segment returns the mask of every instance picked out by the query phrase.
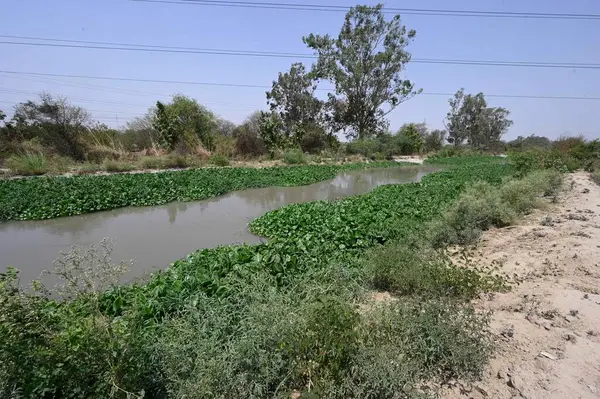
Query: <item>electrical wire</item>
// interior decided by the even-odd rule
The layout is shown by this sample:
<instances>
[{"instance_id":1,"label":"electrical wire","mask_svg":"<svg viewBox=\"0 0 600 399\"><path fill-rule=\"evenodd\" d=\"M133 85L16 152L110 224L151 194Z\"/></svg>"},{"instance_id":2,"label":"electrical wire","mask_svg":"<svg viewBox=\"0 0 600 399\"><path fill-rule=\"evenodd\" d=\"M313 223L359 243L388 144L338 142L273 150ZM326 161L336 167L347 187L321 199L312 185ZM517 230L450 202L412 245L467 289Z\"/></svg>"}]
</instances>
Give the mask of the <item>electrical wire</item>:
<instances>
[{"instance_id":1,"label":"electrical wire","mask_svg":"<svg viewBox=\"0 0 600 399\"><path fill-rule=\"evenodd\" d=\"M386 14L399 13L409 15L444 16L465 17L521 18L522 19L560 19L583 20L596 20L600 19L600 14L555 13L527 12L490 11L438 9L405 8L385 7L381 11ZM338 12L346 12L351 8L346 6L313 4L303 3L291 3L244 1L204 0L130 0L137 2L188 5L228 7L303 11Z\"/></svg>"},{"instance_id":2,"label":"electrical wire","mask_svg":"<svg viewBox=\"0 0 600 399\"><path fill-rule=\"evenodd\" d=\"M20 39L74 43L82 43L79 44L39 43L7 41L0 41L0 44L68 48L111 50L153 52L193 54L240 56L265 57L311 59L315 59L316 55L287 53L218 49L209 49L169 46L162 46L154 45L88 41L46 38L6 35L0 35L0 38ZM572 69L600 69L600 64L565 62L558 63L552 62L510 61L478 60L460 59L451 59L413 58L410 63L450 65L491 66L508 67L526 67Z\"/></svg>"},{"instance_id":3,"label":"electrical wire","mask_svg":"<svg viewBox=\"0 0 600 399\"><path fill-rule=\"evenodd\" d=\"M99 76L87 75L64 74L32 72L14 71L0 70L0 73L19 75L38 76L44 76L66 78L118 81L140 82L149 83L178 84L223 87L250 88L270 89L271 86L244 84L213 82L185 81L134 78L122 77ZM600 97L572 96L544 95L498 94L486 94L487 97L508 98L535 99L572 100L582 100L599 101ZM422 92L421 95L438 96L453 96L455 93L433 92ZM331 92L333 90L319 88L318 90Z\"/></svg>"}]
</instances>

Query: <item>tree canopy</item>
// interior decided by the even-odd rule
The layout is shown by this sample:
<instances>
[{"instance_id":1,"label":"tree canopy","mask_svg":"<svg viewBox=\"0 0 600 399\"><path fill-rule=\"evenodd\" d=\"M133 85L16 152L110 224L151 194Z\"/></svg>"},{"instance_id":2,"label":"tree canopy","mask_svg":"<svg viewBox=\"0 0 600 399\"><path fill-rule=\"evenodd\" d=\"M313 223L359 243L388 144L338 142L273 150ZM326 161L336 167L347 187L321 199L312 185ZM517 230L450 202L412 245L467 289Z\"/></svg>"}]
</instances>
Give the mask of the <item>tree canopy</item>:
<instances>
[{"instance_id":1,"label":"tree canopy","mask_svg":"<svg viewBox=\"0 0 600 399\"><path fill-rule=\"evenodd\" d=\"M411 57L406 48L416 35L415 30L407 30L401 23L399 14L387 21L382 11L383 5L373 6L358 6L351 8L346 15L344 23L337 38L312 34L303 38L308 47L314 50L318 58L312 72L315 78L331 82L335 87L335 94L329 94L328 109L335 114L331 118L338 122L344 129L348 138L356 138L363 139L385 131L389 125L385 116L403 102L417 94L414 84L402 77L405 64L409 62Z\"/></svg>"},{"instance_id":2,"label":"tree canopy","mask_svg":"<svg viewBox=\"0 0 600 399\"><path fill-rule=\"evenodd\" d=\"M500 107L488 107L483 93L479 93L475 95L465 94L464 89L460 89L449 101L450 109L446 117L448 134L448 142L458 145L463 144L466 140L470 146L484 149L500 141L501 136L505 133L512 124L512 121L508 119L509 111Z\"/></svg>"}]
</instances>

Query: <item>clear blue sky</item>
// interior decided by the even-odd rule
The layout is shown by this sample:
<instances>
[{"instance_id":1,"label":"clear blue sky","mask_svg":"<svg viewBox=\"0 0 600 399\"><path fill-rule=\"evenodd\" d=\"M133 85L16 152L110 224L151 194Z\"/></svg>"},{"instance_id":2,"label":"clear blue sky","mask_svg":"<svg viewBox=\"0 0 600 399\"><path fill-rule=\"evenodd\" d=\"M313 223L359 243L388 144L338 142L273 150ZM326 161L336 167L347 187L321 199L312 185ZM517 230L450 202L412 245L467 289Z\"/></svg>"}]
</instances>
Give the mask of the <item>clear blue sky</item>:
<instances>
[{"instance_id":1,"label":"clear blue sky","mask_svg":"<svg viewBox=\"0 0 600 399\"><path fill-rule=\"evenodd\" d=\"M300 38L312 32L337 34L343 20L343 12L291 11L145 3L123 0L87 1L65 0L22 0L3 3L0 34L83 40L225 49L308 53ZM548 20L425 16L407 15L402 17L403 24L417 31L416 39L409 49L415 58L480 59L485 60L600 63L600 20ZM134 52L102 50L32 47L1 44L0 70L70 74L268 85L295 60L290 59ZM239 123L255 109L266 109L264 88L209 87L150 83L31 77L15 78L0 74L0 108L10 112L10 104L32 98L33 94L43 90L68 96L75 103L90 109L95 117L112 126L121 125L132 116L140 115L158 99L165 100L172 93L179 92L193 97L223 117ZM582 70L413 64L408 66L406 76L427 92L453 92L462 87L472 93L583 96L600 97L600 70ZM508 107L515 123L506 138L534 133L555 137L565 134L583 134L590 138L600 138L600 101L488 98L489 105ZM387 0L384 4L390 7L462 9L467 10L600 14L600 0ZM401 105L389 117L394 130L406 122L426 122L433 128L441 128L448 108L446 97L419 96ZM321 3L350 6L357 4L346 0ZM306 0L293 2L318 3ZM360 4L375 4L373 0Z\"/></svg>"}]
</instances>

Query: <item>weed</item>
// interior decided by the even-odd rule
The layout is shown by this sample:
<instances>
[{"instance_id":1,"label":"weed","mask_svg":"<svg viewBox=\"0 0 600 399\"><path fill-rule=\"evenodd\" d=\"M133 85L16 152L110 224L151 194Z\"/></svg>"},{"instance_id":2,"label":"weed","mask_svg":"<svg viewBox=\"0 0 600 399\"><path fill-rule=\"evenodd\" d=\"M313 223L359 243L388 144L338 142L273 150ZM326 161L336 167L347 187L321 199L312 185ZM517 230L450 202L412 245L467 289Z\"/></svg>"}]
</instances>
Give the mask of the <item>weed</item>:
<instances>
[{"instance_id":1,"label":"weed","mask_svg":"<svg viewBox=\"0 0 600 399\"><path fill-rule=\"evenodd\" d=\"M5 162L5 167L12 170L18 174L27 176L38 175L42 175L48 172L49 168L47 160L44 154L40 152L41 153L25 153L22 155L11 155Z\"/></svg>"}]
</instances>

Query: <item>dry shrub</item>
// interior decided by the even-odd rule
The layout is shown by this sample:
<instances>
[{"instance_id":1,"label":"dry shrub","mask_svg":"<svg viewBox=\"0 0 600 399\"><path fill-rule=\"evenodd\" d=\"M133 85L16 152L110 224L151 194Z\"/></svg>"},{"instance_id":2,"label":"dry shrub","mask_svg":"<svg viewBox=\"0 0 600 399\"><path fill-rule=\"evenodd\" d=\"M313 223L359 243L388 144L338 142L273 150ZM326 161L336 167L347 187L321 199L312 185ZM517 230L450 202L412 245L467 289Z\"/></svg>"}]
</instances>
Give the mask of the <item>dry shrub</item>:
<instances>
[{"instance_id":1,"label":"dry shrub","mask_svg":"<svg viewBox=\"0 0 600 399\"><path fill-rule=\"evenodd\" d=\"M124 151L121 151L109 146L103 145L94 145L87 149L86 154L86 159L91 162L101 162L106 159L113 160L118 160L122 158L124 154Z\"/></svg>"},{"instance_id":2,"label":"dry shrub","mask_svg":"<svg viewBox=\"0 0 600 399\"><path fill-rule=\"evenodd\" d=\"M233 137L217 136L215 140L215 149L214 153L230 158L234 156L236 152L236 141Z\"/></svg>"},{"instance_id":3,"label":"dry shrub","mask_svg":"<svg viewBox=\"0 0 600 399\"><path fill-rule=\"evenodd\" d=\"M239 155L245 156L256 157L267 153L267 150L264 141L260 138L258 133L251 124L245 124L238 127L234 132L236 150Z\"/></svg>"},{"instance_id":4,"label":"dry shrub","mask_svg":"<svg viewBox=\"0 0 600 399\"><path fill-rule=\"evenodd\" d=\"M577 136L561 136L560 138L553 142L552 147L562 153L567 153L572 150L585 144L585 139L582 134Z\"/></svg>"},{"instance_id":5,"label":"dry shrub","mask_svg":"<svg viewBox=\"0 0 600 399\"><path fill-rule=\"evenodd\" d=\"M135 165L132 164L128 162L123 161L119 161L108 159L106 159L103 163L103 165L104 169L108 172L124 172L131 171L136 169Z\"/></svg>"}]
</instances>

